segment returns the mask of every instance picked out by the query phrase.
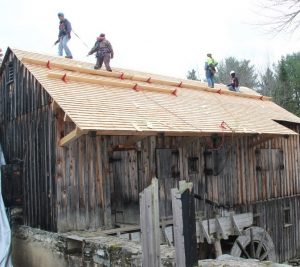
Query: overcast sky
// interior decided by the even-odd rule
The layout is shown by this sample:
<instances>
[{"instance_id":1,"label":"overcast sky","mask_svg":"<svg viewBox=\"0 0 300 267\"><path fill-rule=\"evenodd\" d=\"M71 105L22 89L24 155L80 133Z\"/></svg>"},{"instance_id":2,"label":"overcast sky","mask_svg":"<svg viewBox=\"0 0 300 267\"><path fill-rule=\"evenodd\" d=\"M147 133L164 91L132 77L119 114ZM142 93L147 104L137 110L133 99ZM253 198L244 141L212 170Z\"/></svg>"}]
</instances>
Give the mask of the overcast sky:
<instances>
[{"instance_id":1,"label":"overcast sky","mask_svg":"<svg viewBox=\"0 0 300 267\"><path fill-rule=\"evenodd\" d=\"M115 57L112 62L112 66L138 70L180 77L185 77L188 70L194 68L203 76L203 66L207 52L211 52L218 61L230 56L240 59L249 59L259 69L264 69L267 64L278 61L282 55L299 51L300 45L300 35L289 36L283 34L274 38L269 35L265 35L261 27L254 25L263 20L257 13L262 11L257 4L263 1L251 0L216 0L212 1L188 0L89 0L84 1L60 0L0 0L0 46L4 49L8 46L20 49L51 54L57 54L57 47L53 47L53 43L57 39L58 27L57 12L64 12L67 19L72 23L73 29L89 47L93 45L97 36L102 32L106 33L107 39L111 41L115 51ZM76 59L94 62L94 57L86 57L88 50L78 38L73 34L69 45ZM263 14L268 15L268 11L264 10Z\"/></svg>"}]
</instances>

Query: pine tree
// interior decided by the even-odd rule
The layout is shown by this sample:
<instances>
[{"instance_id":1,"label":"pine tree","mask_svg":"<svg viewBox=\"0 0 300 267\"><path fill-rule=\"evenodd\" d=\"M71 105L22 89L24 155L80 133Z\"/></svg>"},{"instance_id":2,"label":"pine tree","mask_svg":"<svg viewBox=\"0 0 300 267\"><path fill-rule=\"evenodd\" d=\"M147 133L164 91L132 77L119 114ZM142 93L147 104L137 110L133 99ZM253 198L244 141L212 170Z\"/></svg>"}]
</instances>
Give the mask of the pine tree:
<instances>
[{"instance_id":1,"label":"pine tree","mask_svg":"<svg viewBox=\"0 0 300 267\"><path fill-rule=\"evenodd\" d=\"M188 71L187 78L187 79L192 80L199 80L197 76L196 71L195 69L190 70L192 71Z\"/></svg>"},{"instance_id":2,"label":"pine tree","mask_svg":"<svg viewBox=\"0 0 300 267\"><path fill-rule=\"evenodd\" d=\"M258 87L260 88L257 91L261 94L267 96L271 96L273 95L277 85L277 79L275 74L270 67L267 67L267 68L263 74L260 74Z\"/></svg>"},{"instance_id":3,"label":"pine tree","mask_svg":"<svg viewBox=\"0 0 300 267\"><path fill-rule=\"evenodd\" d=\"M218 72L216 76L216 81L220 83L227 84L230 82L230 71L235 71L236 75L238 78L241 86L245 86L251 88L257 88L258 84L258 76L256 72L255 67L254 65L251 65L249 60L240 60L240 61L233 57L230 57L220 62L217 68Z\"/></svg>"}]
</instances>

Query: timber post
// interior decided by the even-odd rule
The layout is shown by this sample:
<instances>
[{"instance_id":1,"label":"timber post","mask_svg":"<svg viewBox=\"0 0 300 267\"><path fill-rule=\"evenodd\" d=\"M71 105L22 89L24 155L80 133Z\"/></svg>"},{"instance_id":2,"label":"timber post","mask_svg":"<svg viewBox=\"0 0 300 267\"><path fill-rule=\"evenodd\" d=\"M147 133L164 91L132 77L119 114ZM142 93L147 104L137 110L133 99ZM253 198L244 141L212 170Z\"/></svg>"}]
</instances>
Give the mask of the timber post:
<instances>
[{"instance_id":1,"label":"timber post","mask_svg":"<svg viewBox=\"0 0 300 267\"><path fill-rule=\"evenodd\" d=\"M192 190L193 184L185 181L180 181L179 186L179 191L176 187L171 190L172 200L173 217L174 235L174 239L176 255L176 266L182 266L191 267L197 265L197 244L196 235L195 212L194 195Z\"/></svg>"},{"instance_id":2,"label":"timber post","mask_svg":"<svg viewBox=\"0 0 300 267\"><path fill-rule=\"evenodd\" d=\"M140 194L140 222L141 232L142 254L142 267L159 267L161 262L160 251L160 236L159 213L158 186L158 178L153 178L150 186L144 189Z\"/></svg>"}]
</instances>

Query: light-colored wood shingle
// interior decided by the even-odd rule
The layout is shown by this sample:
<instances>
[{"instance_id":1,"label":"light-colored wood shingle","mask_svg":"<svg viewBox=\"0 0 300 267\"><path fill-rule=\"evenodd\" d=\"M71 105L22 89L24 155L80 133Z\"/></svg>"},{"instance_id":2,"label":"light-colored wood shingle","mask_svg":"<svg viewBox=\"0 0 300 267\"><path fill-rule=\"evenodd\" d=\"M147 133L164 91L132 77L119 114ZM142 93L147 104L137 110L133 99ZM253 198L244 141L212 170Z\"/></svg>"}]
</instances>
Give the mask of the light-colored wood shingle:
<instances>
[{"instance_id":1,"label":"light-colored wood shingle","mask_svg":"<svg viewBox=\"0 0 300 267\"><path fill-rule=\"evenodd\" d=\"M275 121L286 121L300 124L300 118L285 110L266 98L260 99L260 95L246 87L239 93L230 93L224 85L217 85L214 91L207 88L205 83L185 80L115 68L112 74L101 71L95 72L92 64L56 57L17 50L13 48L13 51L56 102L81 130L93 130L102 132L134 134L159 132L168 135L195 135L225 132L225 133L256 134L275 134L283 135L296 133ZM33 64L29 59L37 60L45 64ZM66 74L67 82L59 78ZM54 63L63 65L65 67L55 67ZM49 61L50 69L45 65ZM136 88L141 90L132 89L137 84ZM151 77L150 83L146 81ZM177 96L171 93L175 91ZM216 92L221 89L220 94Z\"/></svg>"}]
</instances>

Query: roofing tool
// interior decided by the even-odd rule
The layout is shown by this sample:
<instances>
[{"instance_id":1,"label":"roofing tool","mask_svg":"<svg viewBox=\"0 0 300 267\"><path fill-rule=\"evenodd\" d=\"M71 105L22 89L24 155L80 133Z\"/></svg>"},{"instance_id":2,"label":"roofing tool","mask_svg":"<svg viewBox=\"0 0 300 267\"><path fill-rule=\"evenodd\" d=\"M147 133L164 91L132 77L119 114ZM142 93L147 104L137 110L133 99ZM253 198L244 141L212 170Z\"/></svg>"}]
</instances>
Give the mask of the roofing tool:
<instances>
[{"instance_id":1,"label":"roofing tool","mask_svg":"<svg viewBox=\"0 0 300 267\"><path fill-rule=\"evenodd\" d=\"M72 31L77 38L81 41L83 45L89 49L89 46L80 38L78 34L73 31L75 30L72 30Z\"/></svg>"}]
</instances>

